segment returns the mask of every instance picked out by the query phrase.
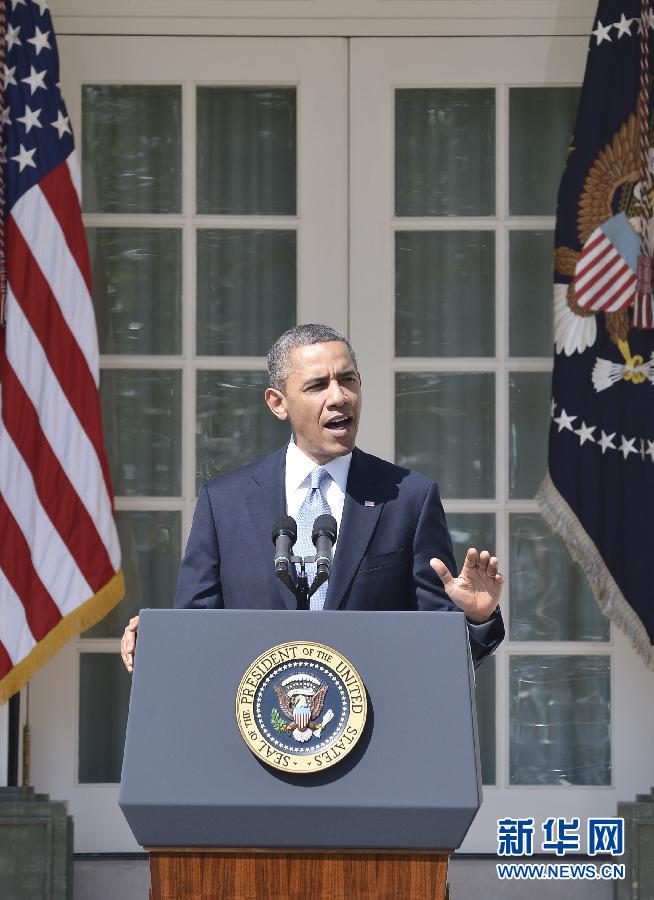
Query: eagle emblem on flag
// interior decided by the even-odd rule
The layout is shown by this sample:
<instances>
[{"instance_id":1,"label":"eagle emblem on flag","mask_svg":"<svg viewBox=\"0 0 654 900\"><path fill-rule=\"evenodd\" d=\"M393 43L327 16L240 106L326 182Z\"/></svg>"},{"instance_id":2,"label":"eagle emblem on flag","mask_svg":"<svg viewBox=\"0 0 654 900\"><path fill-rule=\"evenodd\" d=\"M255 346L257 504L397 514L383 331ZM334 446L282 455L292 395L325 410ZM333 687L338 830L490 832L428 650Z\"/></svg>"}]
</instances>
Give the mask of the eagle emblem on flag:
<instances>
[{"instance_id":1,"label":"eagle emblem on flag","mask_svg":"<svg viewBox=\"0 0 654 900\"><path fill-rule=\"evenodd\" d=\"M579 200L577 216L577 232L582 251L559 245L555 251L555 274L569 282L554 284L555 345L557 353L582 353L597 342L597 314L603 313L604 326L623 359L619 362L598 357L591 372L594 389L600 393L622 379L633 384L654 383L654 353L647 359L631 350L629 336L632 328L652 326L651 307L643 305L642 322L636 319L635 304L638 286L638 260L641 243L643 185L639 177L638 135L635 113L622 126L597 156L587 174Z\"/></svg>"}]
</instances>

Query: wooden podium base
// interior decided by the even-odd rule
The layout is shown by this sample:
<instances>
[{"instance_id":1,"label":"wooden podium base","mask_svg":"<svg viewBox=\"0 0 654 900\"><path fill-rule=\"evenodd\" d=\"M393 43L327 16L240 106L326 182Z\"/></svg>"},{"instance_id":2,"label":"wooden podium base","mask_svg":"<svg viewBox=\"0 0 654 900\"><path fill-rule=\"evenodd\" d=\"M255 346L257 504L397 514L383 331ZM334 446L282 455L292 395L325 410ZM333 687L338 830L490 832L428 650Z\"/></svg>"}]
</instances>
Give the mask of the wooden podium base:
<instances>
[{"instance_id":1,"label":"wooden podium base","mask_svg":"<svg viewBox=\"0 0 654 900\"><path fill-rule=\"evenodd\" d=\"M403 900L447 900L447 874L449 854L430 851L320 850L249 849L235 848L158 848L149 848L151 881L150 900Z\"/></svg>"}]
</instances>

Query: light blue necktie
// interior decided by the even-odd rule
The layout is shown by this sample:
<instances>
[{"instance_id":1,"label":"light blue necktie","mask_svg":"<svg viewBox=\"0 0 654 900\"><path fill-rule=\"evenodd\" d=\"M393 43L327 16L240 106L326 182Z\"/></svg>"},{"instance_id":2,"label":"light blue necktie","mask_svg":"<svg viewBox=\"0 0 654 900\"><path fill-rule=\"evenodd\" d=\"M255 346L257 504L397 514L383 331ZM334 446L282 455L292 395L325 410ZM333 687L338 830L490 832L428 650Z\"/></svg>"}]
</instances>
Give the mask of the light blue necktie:
<instances>
[{"instance_id":1,"label":"light blue necktie","mask_svg":"<svg viewBox=\"0 0 654 900\"><path fill-rule=\"evenodd\" d=\"M304 557L310 555L315 555L316 550L311 538L313 525L318 515L331 514L331 510L321 491L321 486L329 474L326 468L317 465L310 474L310 488L300 506L297 516L298 536L294 550L295 554ZM310 597L310 609L319 610L323 608L327 592L328 582L326 582ZM316 566L314 562L306 565L308 580L310 586L316 573Z\"/></svg>"}]
</instances>

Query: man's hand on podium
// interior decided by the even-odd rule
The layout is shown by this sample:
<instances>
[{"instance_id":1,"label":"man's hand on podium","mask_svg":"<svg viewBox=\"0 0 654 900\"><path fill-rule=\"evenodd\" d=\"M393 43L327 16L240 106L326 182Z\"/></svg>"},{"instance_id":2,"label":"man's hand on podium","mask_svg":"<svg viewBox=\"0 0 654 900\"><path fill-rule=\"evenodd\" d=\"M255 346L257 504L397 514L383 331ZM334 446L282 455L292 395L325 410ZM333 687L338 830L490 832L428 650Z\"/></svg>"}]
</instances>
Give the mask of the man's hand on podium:
<instances>
[{"instance_id":1,"label":"man's hand on podium","mask_svg":"<svg viewBox=\"0 0 654 900\"><path fill-rule=\"evenodd\" d=\"M121 656L126 668L129 673L133 673L134 661L134 656L136 640L136 635L139 619L138 615L131 618L124 631L121 641Z\"/></svg>"},{"instance_id":2,"label":"man's hand on podium","mask_svg":"<svg viewBox=\"0 0 654 900\"><path fill-rule=\"evenodd\" d=\"M498 571L498 560L485 549L480 553L474 548L469 548L459 577L454 578L444 563L438 557L430 560L431 567L441 579L445 590L450 598L466 615L471 622L479 624L488 621L498 604L505 578Z\"/></svg>"}]
</instances>

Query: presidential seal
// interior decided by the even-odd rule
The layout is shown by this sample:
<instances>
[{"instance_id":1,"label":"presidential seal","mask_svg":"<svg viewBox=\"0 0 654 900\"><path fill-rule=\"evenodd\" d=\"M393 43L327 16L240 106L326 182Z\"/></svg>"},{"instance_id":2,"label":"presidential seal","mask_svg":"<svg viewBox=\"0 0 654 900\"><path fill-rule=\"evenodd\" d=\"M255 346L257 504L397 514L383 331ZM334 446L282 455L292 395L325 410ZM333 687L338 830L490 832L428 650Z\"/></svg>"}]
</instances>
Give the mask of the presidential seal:
<instances>
[{"instance_id":1,"label":"presidential seal","mask_svg":"<svg viewBox=\"0 0 654 900\"><path fill-rule=\"evenodd\" d=\"M358 742L365 724L367 711L366 690L360 675L349 660L333 648L315 642L290 642L273 647L259 656L246 671L239 685L236 700L236 718L243 739L254 755L267 765L286 772L307 773L322 771L342 761Z\"/></svg>"}]
</instances>

